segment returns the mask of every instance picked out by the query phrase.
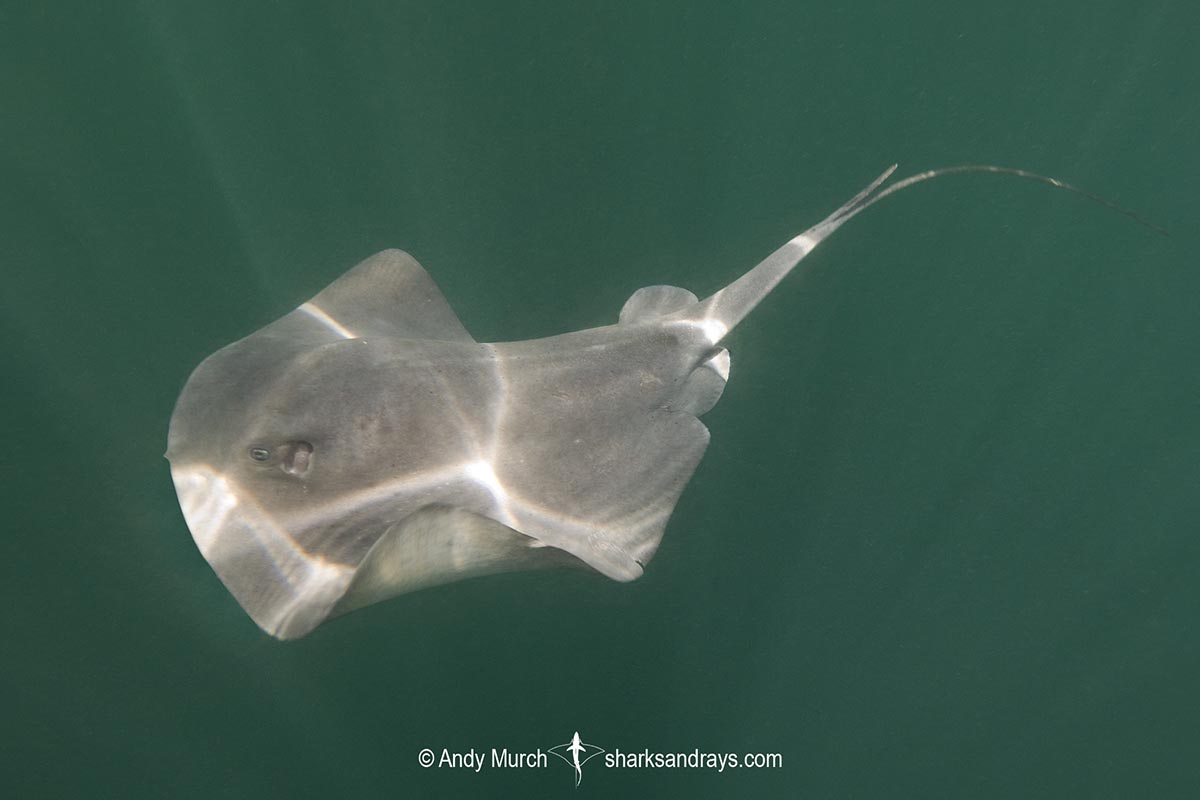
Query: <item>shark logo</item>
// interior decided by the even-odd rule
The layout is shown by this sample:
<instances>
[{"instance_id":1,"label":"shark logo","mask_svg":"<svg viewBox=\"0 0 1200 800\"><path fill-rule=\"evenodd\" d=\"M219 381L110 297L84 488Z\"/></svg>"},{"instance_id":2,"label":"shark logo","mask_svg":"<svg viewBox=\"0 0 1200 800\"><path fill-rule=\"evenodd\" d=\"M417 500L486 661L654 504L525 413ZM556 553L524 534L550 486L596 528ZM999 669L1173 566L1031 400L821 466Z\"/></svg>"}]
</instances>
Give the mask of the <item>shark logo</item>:
<instances>
[{"instance_id":1,"label":"shark logo","mask_svg":"<svg viewBox=\"0 0 1200 800\"><path fill-rule=\"evenodd\" d=\"M575 786L578 787L582 779L582 766L594 757L607 751L599 747L582 741L577 730L570 742L551 747L548 752L552 753L574 768L575 774Z\"/></svg>"}]
</instances>

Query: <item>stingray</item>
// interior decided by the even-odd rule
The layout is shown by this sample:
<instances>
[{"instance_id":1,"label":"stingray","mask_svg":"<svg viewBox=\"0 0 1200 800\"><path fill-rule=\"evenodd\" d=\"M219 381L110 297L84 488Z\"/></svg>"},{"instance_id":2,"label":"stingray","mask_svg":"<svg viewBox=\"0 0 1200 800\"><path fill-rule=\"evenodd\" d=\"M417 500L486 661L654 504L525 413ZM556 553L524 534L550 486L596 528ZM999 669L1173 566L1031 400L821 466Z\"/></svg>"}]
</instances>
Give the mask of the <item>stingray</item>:
<instances>
[{"instance_id":1,"label":"stingray","mask_svg":"<svg viewBox=\"0 0 1200 800\"><path fill-rule=\"evenodd\" d=\"M727 334L811 251L850 218L897 190L949 172L989 171L1041 180L1110 203L1055 180L1017 169L975 165L923 172L883 188L894 166L825 219L793 238L735 281L703 300L684 288L654 285L634 291L612 325L529 341L479 343L468 333L424 269L407 253L390 249L366 259L289 314L209 356L194 370L180 395L170 422L167 456L182 511L200 552L249 616L266 632L281 639L300 638L331 617L413 590L489 573L568 565L589 568L618 581L636 580L654 555L670 515L708 445L709 432L699 418L718 402L730 373Z\"/></svg>"}]
</instances>

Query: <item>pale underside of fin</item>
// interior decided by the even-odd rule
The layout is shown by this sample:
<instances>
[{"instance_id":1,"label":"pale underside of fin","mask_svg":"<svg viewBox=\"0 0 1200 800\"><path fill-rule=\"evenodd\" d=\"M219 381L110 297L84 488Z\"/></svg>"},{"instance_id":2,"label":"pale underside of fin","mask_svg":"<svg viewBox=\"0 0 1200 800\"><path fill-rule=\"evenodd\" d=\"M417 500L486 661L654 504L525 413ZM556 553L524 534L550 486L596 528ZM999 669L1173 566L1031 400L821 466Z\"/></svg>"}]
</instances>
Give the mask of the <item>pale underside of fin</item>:
<instances>
[{"instance_id":1,"label":"pale underside of fin","mask_svg":"<svg viewBox=\"0 0 1200 800\"><path fill-rule=\"evenodd\" d=\"M686 289L665 285L658 285L640 288L627 300L619 315L619 324L629 324L654 320L680 311L699 302L697 296Z\"/></svg>"},{"instance_id":2,"label":"pale underside of fin","mask_svg":"<svg viewBox=\"0 0 1200 800\"><path fill-rule=\"evenodd\" d=\"M729 375L730 357L728 350L720 348L715 354L706 360L689 375L675 399L670 402L669 408L698 416L705 414L713 408L722 396Z\"/></svg>"},{"instance_id":3,"label":"pale underside of fin","mask_svg":"<svg viewBox=\"0 0 1200 800\"><path fill-rule=\"evenodd\" d=\"M564 566L583 566L581 562L563 550L549 547L490 518L461 508L437 505L418 510L382 534L356 569L348 589L331 613L335 616L411 591L471 577L502 572Z\"/></svg>"}]
</instances>

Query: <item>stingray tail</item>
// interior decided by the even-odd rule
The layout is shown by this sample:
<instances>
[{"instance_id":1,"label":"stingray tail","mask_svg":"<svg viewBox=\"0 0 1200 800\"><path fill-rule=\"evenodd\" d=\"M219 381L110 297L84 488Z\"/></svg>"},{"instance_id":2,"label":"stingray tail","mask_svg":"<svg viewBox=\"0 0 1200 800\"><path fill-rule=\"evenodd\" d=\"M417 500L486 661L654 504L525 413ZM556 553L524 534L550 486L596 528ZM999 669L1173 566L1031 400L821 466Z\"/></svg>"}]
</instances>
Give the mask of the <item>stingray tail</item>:
<instances>
[{"instance_id":1,"label":"stingray tail","mask_svg":"<svg viewBox=\"0 0 1200 800\"><path fill-rule=\"evenodd\" d=\"M881 189L897 168L893 164L869 185L823 220L792 239L732 283L679 315L703 327L714 345L718 342L750 312L799 262L843 224L867 208L891 194L921 182L944 175L967 172L988 172L1036 180L1075 193L1117 212L1162 235L1168 234L1165 230L1099 196L1058 180L1020 169L988 165L962 165L920 172Z\"/></svg>"},{"instance_id":2,"label":"stingray tail","mask_svg":"<svg viewBox=\"0 0 1200 800\"><path fill-rule=\"evenodd\" d=\"M701 302L698 309L692 309L690 316L698 314L714 345L764 299L786 275L819 244L847 221L872 203L874 193L893 173L897 167L892 165L869 185L823 220L789 241L735 281Z\"/></svg>"}]
</instances>

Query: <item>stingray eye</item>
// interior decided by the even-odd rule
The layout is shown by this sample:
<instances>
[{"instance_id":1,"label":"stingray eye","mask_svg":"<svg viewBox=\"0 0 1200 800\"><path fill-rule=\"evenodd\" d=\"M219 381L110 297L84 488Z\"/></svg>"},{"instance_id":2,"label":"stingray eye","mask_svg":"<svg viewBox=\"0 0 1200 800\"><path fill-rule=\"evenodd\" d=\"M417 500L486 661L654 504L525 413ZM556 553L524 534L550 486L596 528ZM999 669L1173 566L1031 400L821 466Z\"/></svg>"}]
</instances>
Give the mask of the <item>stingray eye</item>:
<instances>
[{"instance_id":1,"label":"stingray eye","mask_svg":"<svg viewBox=\"0 0 1200 800\"><path fill-rule=\"evenodd\" d=\"M271 456L270 451L265 448L256 446L249 449L249 454L252 459L258 462L265 462L269 460Z\"/></svg>"}]
</instances>

